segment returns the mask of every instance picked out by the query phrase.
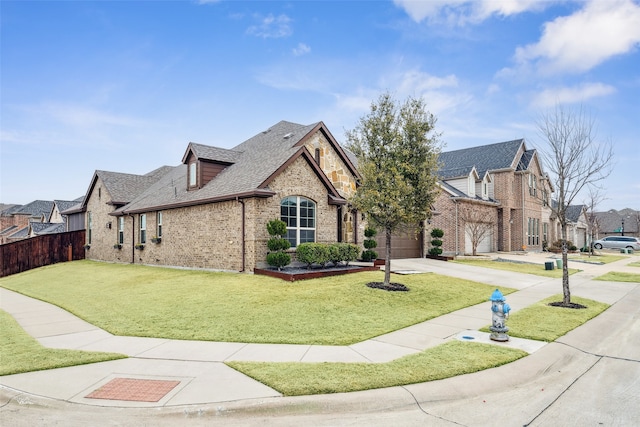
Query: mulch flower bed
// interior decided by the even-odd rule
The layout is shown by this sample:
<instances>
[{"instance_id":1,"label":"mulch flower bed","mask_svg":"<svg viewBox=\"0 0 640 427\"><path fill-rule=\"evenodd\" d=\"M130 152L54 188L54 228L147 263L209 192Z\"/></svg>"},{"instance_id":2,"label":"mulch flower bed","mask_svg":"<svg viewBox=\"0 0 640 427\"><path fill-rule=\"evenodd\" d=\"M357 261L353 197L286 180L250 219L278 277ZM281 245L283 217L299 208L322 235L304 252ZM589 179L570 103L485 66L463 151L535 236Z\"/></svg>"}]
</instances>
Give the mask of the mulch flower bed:
<instances>
[{"instance_id":1,"label":"mulch flower bed","mask_svg":"<svg viewBox=\"0 0 640 427\"><path fill-rule=\"evenodd\" d=\"M581 304L575 303L570 303L566 304L563 302L553 302L548 304L550 306L566 308L577 309L586 309L587 307Z\"/></svg>"},{"instance_id":2,"label":"mulch flower bed","mask_svg":"<svg viewBox=\"0 0 640 427\"><path fill-rule=\"evenodd\" d=\"M264 275L277 278L284 280L293 282L294 281L325 277L347 274L366 271L379 271L381 268L374 266L359 266L351 265L349 266L343 265L320 268L286 267L280 270L276 269L277 268L254 269L254 274Z\"/></svg>"},{"instance_id":3,"label":"mulch flower bed","mask_svg":"<svg viewBox=\"0 0 640 427\"><path fill-rule=\"evenodd\" d=\"M402 284L392 282L388 284L390 285L385 285L384 282L370 282L365 285L368 287L376 289L380 289L390 291L409 291L409 288Z\"/></svg>"}]
</instances>

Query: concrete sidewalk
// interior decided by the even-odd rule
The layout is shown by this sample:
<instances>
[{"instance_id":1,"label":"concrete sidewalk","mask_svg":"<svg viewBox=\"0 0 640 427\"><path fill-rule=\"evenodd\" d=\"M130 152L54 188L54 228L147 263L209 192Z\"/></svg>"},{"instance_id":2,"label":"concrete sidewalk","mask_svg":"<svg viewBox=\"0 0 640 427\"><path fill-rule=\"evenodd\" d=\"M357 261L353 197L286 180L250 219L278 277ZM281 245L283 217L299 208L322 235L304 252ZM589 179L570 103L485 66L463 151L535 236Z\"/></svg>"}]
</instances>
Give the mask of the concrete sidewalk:
<instances>
[{"instance_id":1,"label":"concrete sidewalk","mask_svg":"<svg viewBox=\"0 0 640 427\"><path fill-rule=\"evenodd\" d=\"M509 343L495 343L476 330L490 322L489 302L473 306L391 333L349 346L283 345L190 341L114 336L52 305L0 288L0 308L10 313L26 331L47 347L115 352L129 355L128 359L0 377L0 385L16 392L87 405L127 407L171 407L264 399L275 404L289 400L272 389L226 366L223 362L233 360L256 361L343 362L367 362L382 363L435 346L449 340L471 337L478 341L522 349L535 354L551 344L513 338ZM512 287L520 290L506 297L514 312L551 295L561 293L560 280L424 259L393 260L391 269L401 272L433 272L488 283L497 287ZM638 288L637 284L609 282L591 282L592 278L612 269L619 271L623 265L639 257L607 265L569 265L585 270L571 277L572 294L614 304ZM170 381L178 384L157 401L147 402L86 397L117 378ZM549 254L509 255L528 262L544 263ZM519 369L527 370L527 363L539 363L531 356L517 362ZM589 330L587 324L578 330Z\"/></svg>"}]
</instances>

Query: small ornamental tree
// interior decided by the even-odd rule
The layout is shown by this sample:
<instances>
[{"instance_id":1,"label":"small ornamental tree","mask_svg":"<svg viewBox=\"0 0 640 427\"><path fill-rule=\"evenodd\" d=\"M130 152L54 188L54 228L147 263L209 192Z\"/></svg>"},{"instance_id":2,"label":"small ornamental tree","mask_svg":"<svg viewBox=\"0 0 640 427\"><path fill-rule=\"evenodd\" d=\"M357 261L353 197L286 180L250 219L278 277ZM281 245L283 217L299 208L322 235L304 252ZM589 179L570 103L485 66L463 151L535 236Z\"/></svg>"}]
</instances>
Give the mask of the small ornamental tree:
<instances>
[{"instance_id":1,"label":"small ornamental tree","mask_svg":"<svg viewBox=\"0 0 640 427\"><path fill-rule=\"evenodd\" d=\"M364 232L366 238L363 243L365 249L362 253L362 260L368 262L377 259L378 254L373 249L377 247L377 243L374 238L377 233L376 229L371 227L367 227Z\"/></svg>"},{"instance_id":2,"label":"small ornamental tree","mask_svg":"<svg viewBox=\"0 0 640 427\"><path fill-rule=\"evenodd\" d=\"M438 228L434 228L430 234L432 238L431 243L433 247L429 250L429 254L433 256L437 256L441 255L443 251L441 247L444 242L440 239L444 236L444 231Z\"/></svg>"},{"instance_id":3,"label":"small ornamental tree","mask_svg":"<svg viewBox=\"0 0 640 427\"><path fill-rule=\"evenodd\" d=\"M290 244L288 240L284 239L282 236L286 235L286 223L278 219L270 221L267 225L267 230L271 238L268 240L267 245L269 249L269 253L267 255L267 263L272 266L278 268L278 270L292 262L289 253L283 252L290 248Z\"/></svg>"}]
</instances>

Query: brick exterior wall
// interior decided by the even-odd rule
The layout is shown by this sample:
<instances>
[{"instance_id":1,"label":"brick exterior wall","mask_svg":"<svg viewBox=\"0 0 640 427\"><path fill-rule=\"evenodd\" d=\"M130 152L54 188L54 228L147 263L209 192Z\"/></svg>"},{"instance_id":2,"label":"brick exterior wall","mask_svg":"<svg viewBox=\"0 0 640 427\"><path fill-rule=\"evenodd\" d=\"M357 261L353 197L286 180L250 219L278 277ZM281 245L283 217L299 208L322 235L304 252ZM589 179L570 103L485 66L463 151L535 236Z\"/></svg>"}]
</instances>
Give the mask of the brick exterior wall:
<instances>
[{"instance_id":1,"label":"brick exterior wall","mask_svg":"<svg viewBox=\"0 0 640 427\"><path fill-rule=\"evenodd\" d=\"M152 243L151 238L157 234L157 212L146 212L146 230L147 240L143 250L134 249L134 245L139 243L139 214L124 217L124 243L121 249L114 248L118 237L118 218L108 214L116 209L107 203L111 199L99 177L87 201L87 215L92 215L91 245L86 258L114 262L133 263L235 271L252 271L256 266L266 266L267 242L269 238L266 228L267 221L280 218L280 200L288 196L301 196L316 202L316 242L337 242L338 205L329 205L327 190L305 158L299 157L269 183L269 189L276 193L274 197L237 200L164 210L162 212L162 238L160 243ZM351 194L355 186L355 179L352 175L349 181L344 178L344 171L348 170L343 164L340 172L334 176L344 195ZM325 165L336 165L337 161L328 142L319 138L315 140L321 145ZM355 242L353 215L346 214L342 229L350 238L342 241ZM358 229L359 243L363 240L364 225L360 225ZM244 210L244 266L242 260L243 250L243 206ZM110 222L111 229L105 225Z\"/></svg>"},{"instance_id":2,"label":"brick exterior wall","mask_svg":"<svg viewBox=\"0 0 640 427\"><path fill-rule=\"evenodd\" d=\"M538 251L542 250L544 222L548 224L549 239L555 234L554 225L550 218L550 208L544 206L542 198L543 188L550 194L547 181L543 179L541 167L535 157L526 172L515 172L511 170L499 171L492 174L493 182L492 186L494 198L501 203L498 207L492 207L477 202L472 205L479 211L494 211L493 217L495 222L493 233L492 251L519 251L524 249L530 251ZM443 238L443 250L445 254L462 254L465 249L465 225L460 213L460 208L456 209L456 203L465 203L461 201L454 201L449 193L442 190L434 205L435 209L439 214L433 217L431 223L426 231L426 254L431 246L429 233L432 228L441 228L445 234ZM529 219L537 220L539 227L539 233L537 241L532 243L529 239L528 232ZM535 194L531 194L529 190L528 177L530 173L536 177L537 187Z\"/></svg>"}]
</instances>

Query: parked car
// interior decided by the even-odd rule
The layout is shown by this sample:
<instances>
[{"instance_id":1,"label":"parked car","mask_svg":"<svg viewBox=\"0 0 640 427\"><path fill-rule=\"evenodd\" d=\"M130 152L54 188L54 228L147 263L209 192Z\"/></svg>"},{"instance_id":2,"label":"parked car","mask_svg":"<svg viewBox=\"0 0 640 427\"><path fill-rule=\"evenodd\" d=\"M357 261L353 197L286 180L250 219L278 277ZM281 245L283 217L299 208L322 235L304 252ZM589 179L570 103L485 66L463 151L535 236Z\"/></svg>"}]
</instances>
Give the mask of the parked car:
<instances>
[{"instance_id":1,"label":"parked car","mask_svg":"<svg viewBox=\"0 0 640 427\"><path fill-rule=\"evenodd\" d=\"M626 248L636 250L640 250L640 239L635 237L621 236L609 236L602 239L597 240L593 242L593 247L596 249L600 249L604 248L611 249L619 249Z\"/></svg>"}]
</instances>

